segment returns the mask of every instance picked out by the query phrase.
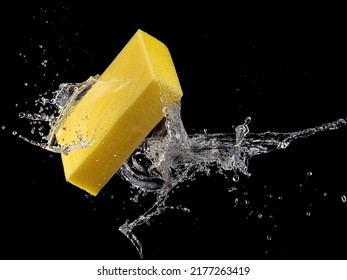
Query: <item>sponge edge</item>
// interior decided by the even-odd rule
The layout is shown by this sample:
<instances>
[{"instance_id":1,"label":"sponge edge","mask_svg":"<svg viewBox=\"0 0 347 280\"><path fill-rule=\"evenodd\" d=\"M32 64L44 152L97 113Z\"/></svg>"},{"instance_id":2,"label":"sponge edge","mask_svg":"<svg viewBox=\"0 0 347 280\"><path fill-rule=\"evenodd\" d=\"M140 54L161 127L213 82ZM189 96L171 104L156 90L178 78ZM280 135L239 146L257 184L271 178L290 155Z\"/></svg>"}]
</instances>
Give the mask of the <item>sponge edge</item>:
<instances>
[{"instance_id":1,"label":"sponge edge","mask_svg":"<svg viewBox=\"0 0 347 280\"><path fill-rule=\"evenodd\" d=\"M105 185L163 117L163 108L179 103L183 94L175 68L168 48L161 42L147 33L139 29L87 93L75 106L63 120L56 134L58 144L65 145L80 142L81 135L86 141L93 141L93 144L85 148L62 155L65 177L67 181L93 195L97 195Z\"/></svg>"}]
</instances>

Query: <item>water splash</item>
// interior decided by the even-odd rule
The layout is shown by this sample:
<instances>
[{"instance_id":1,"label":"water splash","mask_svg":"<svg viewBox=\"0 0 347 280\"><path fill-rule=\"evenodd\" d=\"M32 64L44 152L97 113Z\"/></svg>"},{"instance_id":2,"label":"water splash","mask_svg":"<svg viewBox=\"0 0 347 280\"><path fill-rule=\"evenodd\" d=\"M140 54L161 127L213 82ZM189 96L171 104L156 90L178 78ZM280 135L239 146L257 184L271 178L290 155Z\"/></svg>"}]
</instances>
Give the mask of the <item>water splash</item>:
<instances>
[{"instance_id":1,"label":"water splash","mask_svg":"<svg viewBox=\"0 0 347 280\"><path fill-rule=\"evenodd\" d=\"M198 174L209 175L212 171L227 176L231 175L234 182L238 181L240 175L250 176L248 169L249 160L254 156L271 152L277 149L286 149L292 141L308 137L318 132L338 129L347 124L346 119L339 119L330 123L325 123L316 127L288 133L267 132L261 133L249 133L249 126L251 118L247 117L244 123L235 128L235 133L201 133L186 135L179 117L179 108L174 108L169 117L169 129L173 127L182 132L183 137L173 137L169 133L163 138L162 134L149 137L136 150L119 171L118 174L127 180L133 187L157 194L157 199L151 208L132 222L127 221L120 227L120 231L126 235L132 242L137 242L136 246L142 256L142 249L133 232L134 228L144 223L148 223L153 217L160 214L167 208L165 203L171 190L182 182L194 180Z\"/></svg>"},{"instance_id":2,"label":"water splash","mask_svg":"<svg viewBox=\"0 0 347 280\"><path fill-rule=\"evenodd\" d=\"M31 144L52 152L66 154L72 151L84 148L90 146L94 141L85 139L83 135L78 135L79 143L75 142L62 145L57 142L56 138L56 134L63 124L66 117L68 117L71 111L97 80L99 76L92 76L82 83L64 83L60 84L59 89L52 93L52 97L48 98L45 96L40 96L40 98L35 101L35 106L40 108L37 113L23 112L19 112L18 117L29 120L31 125L31 134L35 134L37 130L39 135L39 140L34 140L30 137L24 136L20 134L18 137ZM48 133L43 132L48 130Z\"/></svg>"},{"instance_id":3,"label":"water splash","mask_svg":"<svg viewBox=\"0 0 347 280\"><path fill-rule=\"evenodd\" d=\"M234 133L202 133L188 134L185 129L180 115L181 103L168 108L163 108L164 118L151 133L133 153L119 170L117 174L127 181L129 185L143 195L150 193L155 194L155 201L147 210L132 221L127 220L118 228L132 243L136 248L141 258L143 258L143 251L141 243L134 233L135 228L144 224L149 224L153 217L160 215L166 210L174 207L167 205L168 196L174 188L185 181L193 181L199 175L209 175L213 173L221 174L227 177L231 176L234 182L239 181L240 175L251 176L248 170L249 161L252 157L279 149L286 149L292 141L309 137L319 132L334 130L338 129L346 125L347 119L343 118L311 128L305 129L299 131L282 133L276 132L251 133L249 127L252 118L247 117L244 122L236 127ZM94 76L82 83L69 83L61 84L58 90L54 92L52 98L41 97L36 103L41 105L38 113L19 112L19 117L28 119L34 127L33 132L38 131L41 137L39 141L19 135L20 138L34 145L52 152L61 153L67 153L77 149L82 149L93 144L90 140L86 141L82 135L78 135L80 142L61 146L56 141L55 133L61 128L62 122L70 113L78 102L97 80L98 76ZM41 128L43 122L49 125L49 133L44 135ZM138 194L133 201L137 202ZM345 195L341 200L345 202ZM312 175L309 171L308 176Z\"/></svg>"}]
</instances>

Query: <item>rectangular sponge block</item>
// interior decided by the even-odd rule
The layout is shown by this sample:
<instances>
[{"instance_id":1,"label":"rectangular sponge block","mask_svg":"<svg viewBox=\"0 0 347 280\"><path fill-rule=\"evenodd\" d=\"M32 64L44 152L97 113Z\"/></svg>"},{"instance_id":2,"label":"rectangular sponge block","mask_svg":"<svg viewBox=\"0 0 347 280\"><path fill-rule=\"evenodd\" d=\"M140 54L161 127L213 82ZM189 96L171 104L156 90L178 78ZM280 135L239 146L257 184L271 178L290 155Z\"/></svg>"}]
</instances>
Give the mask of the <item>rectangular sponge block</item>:
<instances>
[{"instance_id":1,"label":"rectangular sponge block","mask_svg":"<svg viewBox=\"0 0 347 280\"><path fill-rule=\"evenodd\" d=\"M106 184L164 116L163 108L179 102L182 96L182 91L176 71L168 48L161 42L147 33L139 29L89 90L76 104L73 108L64 118L56 134L58 145L67 145L83 141L92 142L89 146L62 155L65 177L67 181L93 195L97 195Z\"/></svg>"}]
</instances>

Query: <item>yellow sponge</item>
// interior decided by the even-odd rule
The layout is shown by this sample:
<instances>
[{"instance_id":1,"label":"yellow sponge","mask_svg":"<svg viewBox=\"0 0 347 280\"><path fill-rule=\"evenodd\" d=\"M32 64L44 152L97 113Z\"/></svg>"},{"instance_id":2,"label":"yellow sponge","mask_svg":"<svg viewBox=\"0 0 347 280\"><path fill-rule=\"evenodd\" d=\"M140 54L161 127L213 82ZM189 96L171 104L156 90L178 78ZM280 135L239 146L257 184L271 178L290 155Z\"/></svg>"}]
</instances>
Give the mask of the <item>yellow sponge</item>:
<instances>
[{"instance_id":1,"label":"yellow sponge","mask_svg":"<svg viewBox=\"0 0 347 280\"><path fill-rule=\"evenodd\" d=\"M175 68L168 48L161 42L147 33L139 29L87 93L78 102L63 120L56 134L58 144L65 145L81 142L81 138L94 143L90 146L62 155L65 176L67 181L93 195L97 195L104 186L117 171L163 117L163 106L167 107L179 102L183 94Z\"/></svg>"}]
</instances>

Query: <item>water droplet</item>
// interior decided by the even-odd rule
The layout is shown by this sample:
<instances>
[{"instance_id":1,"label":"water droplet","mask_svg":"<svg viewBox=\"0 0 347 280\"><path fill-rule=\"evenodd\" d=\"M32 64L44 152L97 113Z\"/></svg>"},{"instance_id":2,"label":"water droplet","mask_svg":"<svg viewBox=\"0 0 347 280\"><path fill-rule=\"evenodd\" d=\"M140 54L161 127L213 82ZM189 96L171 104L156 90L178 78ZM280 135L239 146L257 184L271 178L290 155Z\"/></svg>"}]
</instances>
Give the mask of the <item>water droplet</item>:
<instances>
[{"instance_id":1,"label":"water droplet","mask_svg":"<svg viewBox=\"0 0 347 280\"><path fill-rule=\"evenodd\" d=\"M23 118L27 115L23 112L20 112L18 115L19 118Z\"/></svg>"},{"instance_id":2,"label":"water droplet","mask_svg":"<svg viewBox=\"0 0 347 280\"><path fill-rule=\"evenodd\" d=\"M12 131L12 135L17 135L17 131Z\"/></svg>"},{"instance_id":3,"label":"water droplet","mask_svg":"<svg viewBox=\"0 0 347 280\"><path fill-rule=\"evenodd\" d=\"M228 192L232 192L237 190L237 188L235 187L230 187L228 190Z\"/></svg>"},{"instance_id":4,"label":"water droplet","mask_svg":"<svg viewBox=\"0 0 347 280\"><path fill-rule=\"evenodd\" d=\"M234 182L238 182L239 180L239 175L235 174L232 178L232 179Z\"/></svg>"},{"instance_id":5,"label":"water droplet","mask_svg":"<svg viewBox=\"0 0 347 280\"><path fill-rule=\"evenodd\" d=\"M346 195L342 195L341 198L342 202L345 203L346 203L347 200Z\"/></svg>"},{"instance_id":6,"label":"water droplet","mask_svg":"<svg viewBox=\"0 0 347 280\"><path fill-rule=\"evenodd\" d=\"M326 196L327 196L327 192L324 192L323 195Z\"/></svg>"},{"instance_id":7,"label":"water droplet","mask_svg":"<svg viewBox=\"0 0 347 280\"><path fill-rule=\"evenodd\" d=\"M245 122L244 120L244 125L248 125L251 121L251 117L246 117Z\"/></svg>"},{"instance_id":8,"label":"water droplet","mask_svg":"<svg viewBox=\"0 0 347 280\"><path fill-rule=\"evenodd\" d=\"M307 216L311 216L311 214L308 210L306 213Z\"/></svg>"},{"instance_id":9,"label":"water droplet","mask_svg":"<svg viewBox=\"0 0 347 280\"><path fill-rule=\"evenodd\" d=\"M308 173L307 171L307 176L310 176L308 177L312 176L313 173L310 171Z\"/></svg>"},{"instance_id":10,"label":"water droplet","mask_svg":"<svg viewBox=\"0 0 347 280\"><path fill-rule=\"evenodd\" d=\"M43 60L41 63L42 66L47 67L47 63L48 61L47 60ZM45 76L45 74L42 75Z\"/></svg>"},{"instance_id":11,"label":"water droplet","mask_svg":"<svg viewBox=\"0 0 347 280\"><path fill-rule=\"evenodd\" d=\"M260 212L258 215L259 220L260 219L262 218L262 214Z\"/></svg>"}]
</instances>

